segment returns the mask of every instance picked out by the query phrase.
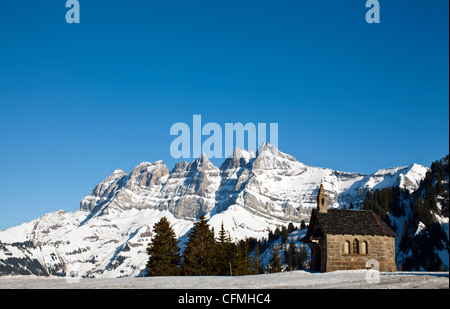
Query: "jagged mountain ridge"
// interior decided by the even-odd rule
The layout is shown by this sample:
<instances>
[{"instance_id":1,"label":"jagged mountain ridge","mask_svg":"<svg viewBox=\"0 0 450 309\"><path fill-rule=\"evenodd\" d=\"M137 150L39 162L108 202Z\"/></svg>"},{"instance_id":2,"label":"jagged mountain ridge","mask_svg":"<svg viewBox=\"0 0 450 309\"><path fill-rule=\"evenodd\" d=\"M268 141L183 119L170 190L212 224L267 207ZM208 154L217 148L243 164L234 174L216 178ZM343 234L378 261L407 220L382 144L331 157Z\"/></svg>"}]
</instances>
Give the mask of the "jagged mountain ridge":
<instances>
[{"instance_id":1,"label":"jagged mountain ridge","mask_svg":"<svg viewBox=\"0 0 450 309\"><path fill-rule=\"evenodd\" d=\"M232 157L225 160L220 169L216 167L203 155L189 164L183 160L170 171L162 161L140 163L129 175L121 170L117 170L94 188L92 192L81 201L80 208L96 215L102 215L106 212L133 209L148 209L169 210L176 218L195 219L212 211L221 212L227 209L230 205L237 204L251 211L288 221L299 222L303 219L308 219L311 208L315 206L315 192L320 182L324 182L332 207L348 206L352 203L360 203L364 198L368 190L390 186L399 186L405 189L415 190L428 168L415 164L404 167L380 170L371 175L334 171L330 169L304 165L291 156L283 153L269 144L263 144L256 154L236 149Z\"/></svg>"},{"instance_id":2,"label":"jagged mountain ridge","mask_svg":"<svg viewBox=\"0 0 450 309\"><path fill-rule=\"evenodd\" d=\"M142 163L135 167L129 175L121 170L116 170L81 200L80 209L72 214L61 211L45 215L28 223L0 232L0 274L23 273L62 275L74 269L87 277L114 276L133 276L139 274L147 258L144 248L151 238L153 225L164 215L169 219L182 242L198 216L205 215L217 232L222 222L233 238L240 239L247 237L267 237L267 230L289 222L299 223L303 219L308 222L310 212L315 206L315 195L320 183L324 184L331 207L349 207L351 203L356 206L362 202L367 191L384 187L397 186L409 190L415 190L428 169L416 164L410 166L380 170L371 175L341 172L325 168L307 166L269 144L262 144L256 154L236 148L232 157L225 159L221 167L217 168L204 155L190 163L182 161L170 171L162 161Z\"/></svg>"}]
</instances>

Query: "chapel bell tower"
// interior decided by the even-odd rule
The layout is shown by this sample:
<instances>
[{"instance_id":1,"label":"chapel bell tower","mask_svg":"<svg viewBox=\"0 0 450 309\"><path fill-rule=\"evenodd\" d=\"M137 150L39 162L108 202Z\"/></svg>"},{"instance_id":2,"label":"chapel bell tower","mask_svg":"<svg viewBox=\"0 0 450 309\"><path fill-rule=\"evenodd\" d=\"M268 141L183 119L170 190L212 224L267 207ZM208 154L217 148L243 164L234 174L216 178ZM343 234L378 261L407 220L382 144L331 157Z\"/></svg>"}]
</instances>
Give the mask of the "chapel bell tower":
<instances>
[{"instance_id":1,"label":"chapel bell tower","mask_svg":"<svg viewBox=\"0 0 450 309\"><path fill-rule=\"evenodd\" d=\"M317 198L317 208L320 214L321 213L327 213L327 197L322 183L321 182Z\"/></svg>"}]
</instances>

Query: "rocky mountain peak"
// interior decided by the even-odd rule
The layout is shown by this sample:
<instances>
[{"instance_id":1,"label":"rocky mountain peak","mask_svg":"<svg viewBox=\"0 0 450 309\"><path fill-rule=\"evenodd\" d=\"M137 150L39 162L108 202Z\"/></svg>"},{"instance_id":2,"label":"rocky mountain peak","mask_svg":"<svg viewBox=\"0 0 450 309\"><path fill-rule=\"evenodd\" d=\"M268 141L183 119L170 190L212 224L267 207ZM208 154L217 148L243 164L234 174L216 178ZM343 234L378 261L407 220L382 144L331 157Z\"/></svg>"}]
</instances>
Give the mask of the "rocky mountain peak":
<instances>
[{"instance_id":1,"label":"rocky mountain peak","mask_svg":"<svg viewBox=\"0 0 450 309\"><path fill-rule=\"evenodd\" d=\"M172 175L177 173L181 173L185 172L189 164L185 161L183 159L183 161L176 163L174 167L171 172Z\"/></svg>"},{"instance_id":2,"label":"rocky mountain peak","mask_svg":"<svg viewBox=\"0 0 450 309\"><path fill-rule=\"evenodd\" d=\"M225 159L220 168L221 172L224 172L228 170L232 171L238 168L241 168L248 164L251 160L255 158L255 153L251 151L242 150L238 148L235 148L235 149L232 156L228 158Z\"/></svg>"},{"instance_id":3,"label":"rocky mountain peak","mask_svg":"<svg viewBox=\"0 0 450 309\"><path fill-rule=\"evenodd\" d=\"M293 166L297 166L293 169L302 168L305 166L296 160L293 156L286 154L280 151L274 146L268 143L264 143L259 146L257 153L255 161L253 163L253 169L260 170L292 170Z\"/></svg>"},{"instance_id":4,"label":"rocky mountain peak","mask_svg":"<svg viewBox=\"0 0 450 309\"><path fill-rule=\"evenodd\" d=\"M92 211L105 203L115 196L116 192L118 192L125 184L128 178L127 173L120 169L116 169L113 173L104 180L95 186L93 190L86 197L81 200L80 205L80 209L87 211Z\"/></svg>"},{"instance_id":5,"label":"rocky mountain peak","mask_svg":"<svg viewBox=\"0 0 450 309\"><path fill-rule=\"evenodd\" d=\"M155 163L145 162L140 163L137 167L135 167L130 175L129 179L126 186L130 189L137 187L146 188L150 186L162 184L164 177L170 173L163 161L156 161Z\"/></svg>"}]
</instances>

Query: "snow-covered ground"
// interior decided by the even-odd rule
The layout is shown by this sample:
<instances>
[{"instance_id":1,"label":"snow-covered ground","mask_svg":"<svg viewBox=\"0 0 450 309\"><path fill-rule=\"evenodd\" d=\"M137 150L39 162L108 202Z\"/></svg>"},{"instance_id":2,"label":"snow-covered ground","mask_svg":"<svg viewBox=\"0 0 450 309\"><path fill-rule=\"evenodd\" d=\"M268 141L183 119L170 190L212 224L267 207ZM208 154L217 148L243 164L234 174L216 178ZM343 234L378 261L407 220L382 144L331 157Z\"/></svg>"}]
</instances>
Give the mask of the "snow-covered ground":
<instances>
[{"instance_id":1,"label":"snow-covered ground","mask_svg":"<svg viewBox=\"0 0 450 309\"><path fill-rule=\"evenodd\" d=\"M327 273L320 273L305 271L296 271L281 273L234 277L207 276L191 277L143 277L79 279L69 279L57 277L13 276L0 277L0 289L24 289L28 288L37 289L97 289L133 289L137 288L144 289L322 289L333 289L337 288L346 289L449 289L449 272L411 272L379 273L379 283L375 282L377 273L370 273L366 270L353 270L351 271L338 271Z\"/></svg>"}]
</instances>

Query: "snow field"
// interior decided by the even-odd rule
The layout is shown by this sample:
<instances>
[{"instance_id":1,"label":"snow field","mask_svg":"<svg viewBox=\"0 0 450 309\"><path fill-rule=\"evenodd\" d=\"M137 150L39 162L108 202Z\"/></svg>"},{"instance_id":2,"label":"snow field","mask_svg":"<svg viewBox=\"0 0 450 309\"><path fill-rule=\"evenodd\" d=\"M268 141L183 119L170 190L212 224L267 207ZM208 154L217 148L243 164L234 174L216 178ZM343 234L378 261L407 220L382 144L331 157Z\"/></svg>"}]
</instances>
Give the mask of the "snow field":
<instances>
[{"instance_id":1,"label":"snow field","mask_svg":"<svg viewBox=\"0 0 450 309\"><path fill-rule=\"evenodd\" d=\"M338 271L327 273L320 273L305 271L296 271L280 273L234 277L225 276L171 277L143 277L78 279L68 279L56 277L14 276L0 277L0 289L9 289L449 289L449 272L410 272L380 273L379 283L372 283L366 280L368 270L352 270L350 271Z\"/></svg>"}]
</instances>

